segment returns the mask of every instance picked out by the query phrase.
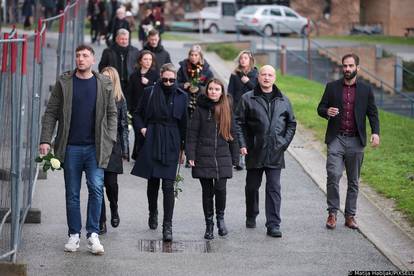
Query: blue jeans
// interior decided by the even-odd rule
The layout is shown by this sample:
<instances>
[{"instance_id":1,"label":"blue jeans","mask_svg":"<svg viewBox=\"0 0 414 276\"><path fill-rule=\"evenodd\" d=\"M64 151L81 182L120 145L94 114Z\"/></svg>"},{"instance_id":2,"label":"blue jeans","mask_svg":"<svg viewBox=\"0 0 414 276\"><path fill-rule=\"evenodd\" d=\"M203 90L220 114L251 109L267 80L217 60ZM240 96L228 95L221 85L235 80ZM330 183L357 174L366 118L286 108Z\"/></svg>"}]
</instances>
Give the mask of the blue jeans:
<instances>
[{"instance_id":1,"label":"blue jeans","mask_svg":"<svg viewBox=\"0 0 414 276\"><path fill-rule=\"evenodd\" d=\"M63 164L65 184L67 221L69 229L69 234L81 233L82 223L81 224L80 201L80 193L82 176L82 172L85 171L87 181L88 193L87 218L86 226L87 236L88 236L92 233L99 233L99 223L103 193L104 170L98 167L96 156L96 150L95 145L67 145L66 150L64 164Z\"/></svg>"}]
</instances>

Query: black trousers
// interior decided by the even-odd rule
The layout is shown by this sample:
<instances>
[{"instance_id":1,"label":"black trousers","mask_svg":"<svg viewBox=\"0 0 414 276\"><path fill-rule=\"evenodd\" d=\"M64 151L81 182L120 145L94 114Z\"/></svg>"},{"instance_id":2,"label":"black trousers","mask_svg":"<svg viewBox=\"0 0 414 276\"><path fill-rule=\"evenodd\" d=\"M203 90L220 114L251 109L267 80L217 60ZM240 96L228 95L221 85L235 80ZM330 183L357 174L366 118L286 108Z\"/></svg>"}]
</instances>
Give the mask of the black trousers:
<instances>
[{"instance_id":1,"label":"black trousers","mask_svg":"<svg viewBox=\"0 0 414 276\"><path fill-rule=\"evenodd\" d=\"M167 179L162 179L163 203L163 209L164 213L163 222L164 225L168 224L170 225L172 224L172 220L175 200L174 195L174 181ZM148 179L147 192L149 211L151 213L158 212L157 204L158 200L158 193L160 185L160 178L152 178Z\"/></svg>"},{"instance_id":2,"label":"black trousers","mask_svg":"<svg viewBox=\"0 0 414 276\"><path fill-rule=\"evenodd\" d=\"M281 192L280 177L281 171L280 169L264 168L252 169L247 170L245 193L246 201L246 217L251 218L255 218L259 213L259 190L262 181L263 171L266 175L266 195L265 200L266 222L266 227L274 227L279 228L281 220L280 216L281 198Z\"/></svg>"},{"instance_id":3,"label":"black trousers","mask_svg":"<svg viewBox=\"0 0 414 276\"><path fill-rule=\"evenodd\" d=\"M202 188L202 197L203 209L205 217L211 219L214 215L214 195L215 197L215 202L216 214L217 218L223 218L226 204L226 185L227 179L225 178L215 179L211 179L201 178L200 181Z\"/></svg>"},{"instance_id":4,"label":"black trousers","mask_svg":"<svg viewBox=\"0 0 414 276\"><path fill-rule=\"evenodd\" d=\"M110 208L112 212L117 211L118 207L118 187L117 178L118 174L113 172L106 172L105 170L104 175L104 184L106 192L107 197L110 203ZM100 224L106 222L106 212L105 201L105 197L103 197L102 204L100 220Z\"/></svg>"}]
</instances>

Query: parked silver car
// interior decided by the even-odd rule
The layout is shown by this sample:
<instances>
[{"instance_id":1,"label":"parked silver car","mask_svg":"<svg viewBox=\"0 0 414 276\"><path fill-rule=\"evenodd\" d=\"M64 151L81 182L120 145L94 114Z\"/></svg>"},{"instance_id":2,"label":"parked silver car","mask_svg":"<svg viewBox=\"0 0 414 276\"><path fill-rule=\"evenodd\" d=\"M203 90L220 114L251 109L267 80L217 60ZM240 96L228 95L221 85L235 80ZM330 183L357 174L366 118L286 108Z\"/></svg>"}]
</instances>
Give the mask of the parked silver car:
<instances>
[{"instance_id":1,"label":"parked silver car","mask_svg":"<svg viewBox=\"0 0 414 276\"><path fill-rule=\"evenodd\" d=\"M255 30L262 31L266 36L270 36L274 33L288 34L293 33L303 34L306 32L307 18L300 15L289 7L277 5L253 5L244 7L236 13L236 27L243 33L255 32Z\"/></svg>"}]
</instances>

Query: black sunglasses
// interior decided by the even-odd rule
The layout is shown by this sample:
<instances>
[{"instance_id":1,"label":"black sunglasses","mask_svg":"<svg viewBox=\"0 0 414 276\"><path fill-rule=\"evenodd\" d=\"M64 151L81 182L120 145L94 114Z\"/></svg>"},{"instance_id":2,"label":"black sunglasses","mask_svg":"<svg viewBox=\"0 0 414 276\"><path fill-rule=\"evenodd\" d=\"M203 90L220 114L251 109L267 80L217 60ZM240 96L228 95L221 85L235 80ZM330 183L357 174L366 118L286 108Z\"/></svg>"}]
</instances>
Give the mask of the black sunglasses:
<instances>
[{"instance_id":1,"label":"black sunglasses","mask_svg":"<svg viewBox=\"0 0 414 276\"><path fill-rule=\"evenodd\" d=\"M162 82L167 83L168 82L173 83L177 80L174 78L161 78L162 80Z\"/></svg>"}]
</instances>

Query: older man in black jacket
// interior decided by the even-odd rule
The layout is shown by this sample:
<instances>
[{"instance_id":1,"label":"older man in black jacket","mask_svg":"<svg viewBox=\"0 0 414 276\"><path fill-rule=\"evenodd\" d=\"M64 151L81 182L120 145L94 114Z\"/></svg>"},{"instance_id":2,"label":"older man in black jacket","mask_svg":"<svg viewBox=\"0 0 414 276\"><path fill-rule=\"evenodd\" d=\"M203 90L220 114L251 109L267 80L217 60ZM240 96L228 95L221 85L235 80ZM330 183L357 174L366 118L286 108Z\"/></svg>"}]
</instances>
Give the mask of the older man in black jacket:
<instances>
[{"instance_id":1,"label":"older man in black jacket","mask_svg":"<svg viewBox=\"0 0 414 276\"><path fill-rule=\"evenodd\" d=\"M329 215L326 224L327 229L334 229L336 226L336 214L340 207L339 184L345 165L348 181L348 185L345 209L345 226L354 229L359 229L354 217L356 213L358 191L360 172L364 154L363 150L366 145L366 117L368 117L370 123L372 134L370 140L373 147L377 147L380 143L379 132L379 124L378 113L373 92L370 86L365 84L361 81L357 81L357 73L359 70L359 57L354 54L348 54L342 57L343 72L344 78L327 84L325 91L318 106L317 111L320 116L328 120L328 124L325 139L328 148L327 165L326 163L327 175L327 202Z\"/></svg>"},{"instance_id":2,"label":"older man in black jacket","mask_svg":"<svg viewBox=\"0 0 414 276\"><path fill-rule=\"evenodd\" d=\"M274 68L269 65L265 65L260 69L258 77L258 84L254 90L248 92L243 95L236 110L236 117L238 137L240 146L240 153L246 156L246 165L247 173L245 190L246 202L246 227L251 228L256 228L256 217L259 213L259 191L264 171L266 175L266 195L265 202L267 235L274 237L281 237L280 224L281 189L280 180L281 169L285 168L284 154L293 138L296 128L296 122L291 104L287 97L283 95L274 83L276 79L276 73Z\"/></svg>"},{"instance_id":3,"label":"older man in black jacket","mask_svg":"<svg viewBox=\"0 0 414 276\"><path fill-rule=\"evenodd\" d=\"M100 71L107 66L111 66L117 69L120 78L122 90L125 94L127 88L129 77L133 72L138 59L139 51L137 48L129 44L129 31L125 29L119 29L117 32L114 44L104 50L98 67Z\"/></svg>"}]
</instances>

